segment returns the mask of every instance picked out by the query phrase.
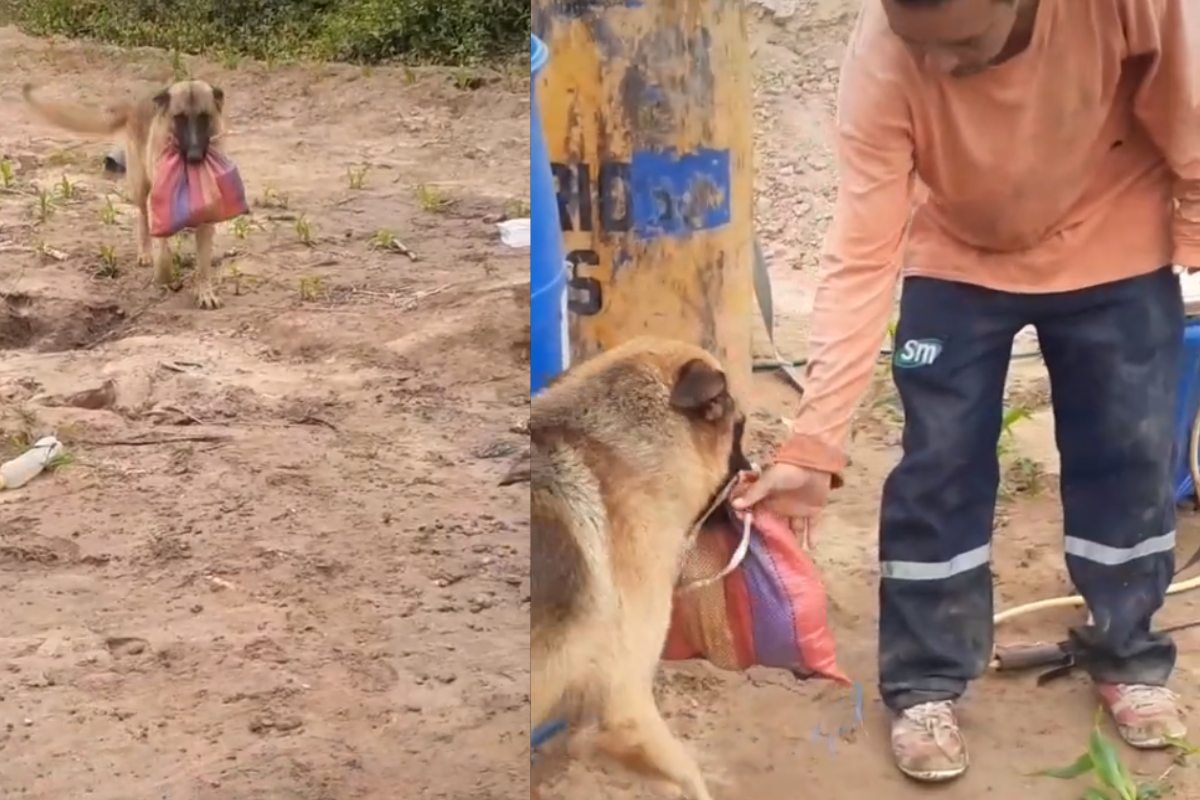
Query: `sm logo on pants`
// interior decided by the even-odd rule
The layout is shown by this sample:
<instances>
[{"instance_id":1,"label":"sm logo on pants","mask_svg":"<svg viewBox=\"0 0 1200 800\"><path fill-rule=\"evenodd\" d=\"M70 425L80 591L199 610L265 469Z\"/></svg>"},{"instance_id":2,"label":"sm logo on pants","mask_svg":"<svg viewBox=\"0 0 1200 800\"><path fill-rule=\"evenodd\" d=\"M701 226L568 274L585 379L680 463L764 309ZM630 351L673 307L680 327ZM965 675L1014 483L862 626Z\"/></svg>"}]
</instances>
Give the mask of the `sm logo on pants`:
<instances>
[{"instance_id":1,"label":"sm logo on pants","mask_svg":"<svg viewBox=\"0 0 1200 800\"><path fill-rule=\"evenodd\" d=\"M940 356L944 344L938 339L917 339L915 340L908 340L896 350L893 358L894 366L898 368L915 368L929 366Z\"/></svg>"}]
</instances>

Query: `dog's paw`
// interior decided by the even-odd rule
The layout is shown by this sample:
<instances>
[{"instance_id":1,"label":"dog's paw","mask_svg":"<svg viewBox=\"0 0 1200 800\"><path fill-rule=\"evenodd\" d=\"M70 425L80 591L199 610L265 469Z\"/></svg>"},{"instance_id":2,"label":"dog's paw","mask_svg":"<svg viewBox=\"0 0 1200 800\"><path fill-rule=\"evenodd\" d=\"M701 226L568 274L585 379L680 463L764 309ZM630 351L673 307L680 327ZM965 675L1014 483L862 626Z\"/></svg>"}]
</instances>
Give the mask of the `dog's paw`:
<instances>
[{"instance_id":1,"label":"dog's paw","mask_svg":"<svg viewBox=\"0 0 1200 800\"><path fill-rule=\"evenodd\" d=\"M148 251L143 252L139 251L137 258L137 265L140 267L147 267L151 265L153 261L152 253Z\"/></svg>"},{"instance_id":2,"label":"dog's paw","mask_svg":"<svg viewBox=\"0 0 1200 800\"><path fill-rule=\"evenodd\" d=\"M206 310L214 310L221 307L221 302L214 289L210 286L203 286L195 288L195 303L198 308Z\"/></svg>"}]
</instances>

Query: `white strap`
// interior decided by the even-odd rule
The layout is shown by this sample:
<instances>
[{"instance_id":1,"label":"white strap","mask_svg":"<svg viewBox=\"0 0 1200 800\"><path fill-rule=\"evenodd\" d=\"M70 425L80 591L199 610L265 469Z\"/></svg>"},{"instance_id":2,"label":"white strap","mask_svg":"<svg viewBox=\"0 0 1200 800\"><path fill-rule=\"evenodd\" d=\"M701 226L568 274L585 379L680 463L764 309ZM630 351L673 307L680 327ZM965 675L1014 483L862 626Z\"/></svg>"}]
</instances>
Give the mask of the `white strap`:
<instances>
[{"instance_id":1,"label":"white strap","mask_svg":"<svg viewBox=\"0 0 1200 800\"><path fill-rule=\"evenodd\" d=\"M686 593L698 589L710 586L724 579L742 564L748 554L753 520L752 515L748 511L743 517L742 533L740 542L727 565L716 575L689 583L676 590L680 593Z\"/></svg>"}]
</instances>

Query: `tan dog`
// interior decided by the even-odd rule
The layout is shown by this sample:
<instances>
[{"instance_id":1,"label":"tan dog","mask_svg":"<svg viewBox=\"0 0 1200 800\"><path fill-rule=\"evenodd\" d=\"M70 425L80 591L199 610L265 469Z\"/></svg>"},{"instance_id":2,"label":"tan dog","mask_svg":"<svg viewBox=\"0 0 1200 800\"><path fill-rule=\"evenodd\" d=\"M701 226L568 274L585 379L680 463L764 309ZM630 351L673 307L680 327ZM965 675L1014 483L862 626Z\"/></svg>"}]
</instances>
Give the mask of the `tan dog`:
<instances>
[{"instance_id":1,"label":"tan dog","mask_svg":"<svg viewBox=\"0 0 1200 800\"><path fill-rule=\"evenodd\" d=\"M221 136L224 131L224 95L221 89L194 80L175 83L168 88L135 101L126 101L104 110L73 104L42 101L33 96L33 86L24 86L24 98L49 123L77 133L104 135L124 131L126 159L126 176L129 193L138 210L137 248L139 264L155 263L155 281L161 285L169 285L174 278L173 255L167 239L160 240L156 261L153 256L148 214L148 201L157 163L165 147L173 141L186 163L203 163L210 149L221 153ZM195 229L196 269L193 286L196 303L200 308L213 309L220 306L212 278L213 225L201 225Z\"/></svg>"},{"instance_id":2,"label":"tan dog","mask_svg":"<svg viewBox=\"0 0 1200 800\"><path fill-rule=\"evenodd\" d=\"M502 483L530 482L532 721L534 728L555 718L598 723L597 749L633 771L675 785L688 800L711 800L697 763L668 729L653 696L654 678L667 635L680 564L694 530L732 476L749 465L740 451L744 416L736 409L718 360L700 348L677 342L640 338L576 366L531 401L531 453L519 461Z\"/></svg>"}]
</instances>

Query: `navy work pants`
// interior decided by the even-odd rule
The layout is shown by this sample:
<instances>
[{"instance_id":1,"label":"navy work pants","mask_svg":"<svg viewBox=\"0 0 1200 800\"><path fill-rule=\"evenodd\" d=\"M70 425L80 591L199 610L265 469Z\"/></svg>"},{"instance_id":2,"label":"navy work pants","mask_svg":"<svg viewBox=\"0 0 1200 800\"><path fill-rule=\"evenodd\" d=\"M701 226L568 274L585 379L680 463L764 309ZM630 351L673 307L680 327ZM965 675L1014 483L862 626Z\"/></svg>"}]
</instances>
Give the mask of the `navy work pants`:
<instances>
[{"instance_id":1,"label":"navy work pants","mask_svg":"<svg viewBox=\"0 0 1200 800\"><path fill-rule=\"evenodd\" d=\"M1171 470L1184 319L1179 281L1168 268L1145 276L1072 292L1038 295L1014 294L934 279L908 278L903 288L892 373L905 413L902 459L884 484L880 525L880 681L883 700L895 712L929 701L957 699L988 666L993 646L991 544L1000 473L997 446L1002 427L1004 390L1015 334L1026 325L1035 325L1050 378L1061 477L1066 559L1072 581L1087 602L1098 636L1087 662L1094 681L1163 685L1174 667L1176 648L1168 636L1151 632L1151 619L1161 606L1174 572L1175 521Z\"/></svg>"}]
</instances>

